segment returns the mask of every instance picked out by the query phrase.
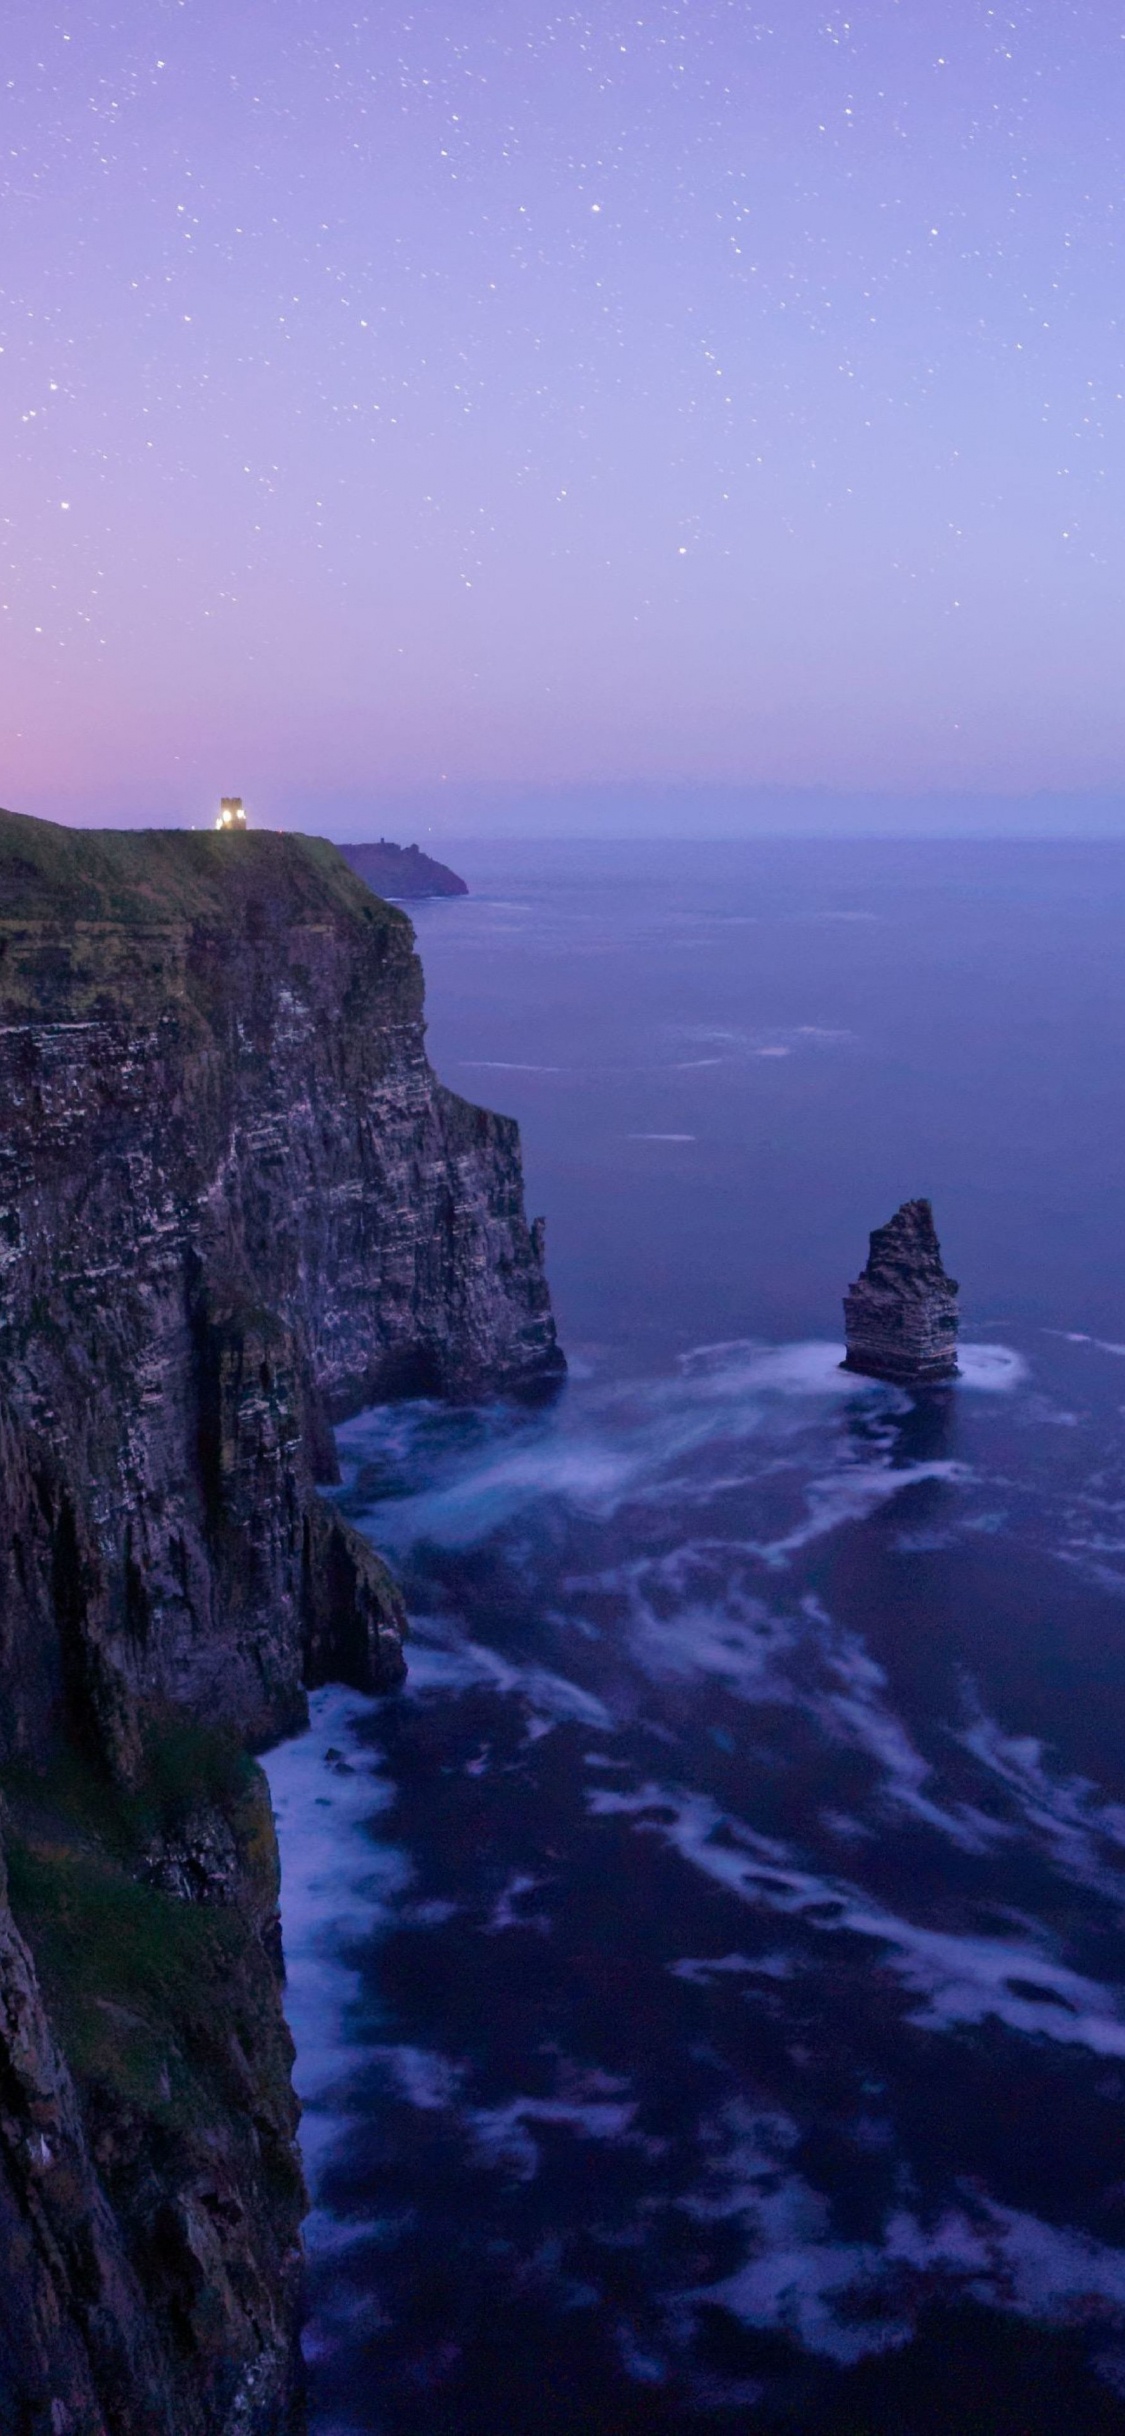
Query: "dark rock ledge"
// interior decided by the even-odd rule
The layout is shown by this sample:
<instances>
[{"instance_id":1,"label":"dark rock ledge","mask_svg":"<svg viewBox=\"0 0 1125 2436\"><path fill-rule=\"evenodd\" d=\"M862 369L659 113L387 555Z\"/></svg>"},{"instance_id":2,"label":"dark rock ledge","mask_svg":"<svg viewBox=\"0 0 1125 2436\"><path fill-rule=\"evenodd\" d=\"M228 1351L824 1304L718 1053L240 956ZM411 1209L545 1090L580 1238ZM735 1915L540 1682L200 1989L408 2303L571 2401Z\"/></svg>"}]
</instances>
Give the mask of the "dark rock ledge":
<instances>
[{"instance_id":1,"label":"dark rock ledge","mask_svg":"<svg viewBox=\"0 0 1125 2436\"><path fill-rule=\"evenodd\" d=\"M320 1489L335 1476L331 1422L377 1397L409 1390L459 1398L539 1390L562 1372L537 1230L526 1223L516 1125L445 1092L424 1057L421 975L407 918L372 895L325 842L266 834L75 832L0 813L0 1850L0 2436L272 2436L299 2423L294 2344L302 2192L279 1978L276 1851L265 1781L248 1753L303 1722L308 1686L334 1678L380 1692L401 1679L404 1614L392 1579Z\"/></svg>"}]
</instances>

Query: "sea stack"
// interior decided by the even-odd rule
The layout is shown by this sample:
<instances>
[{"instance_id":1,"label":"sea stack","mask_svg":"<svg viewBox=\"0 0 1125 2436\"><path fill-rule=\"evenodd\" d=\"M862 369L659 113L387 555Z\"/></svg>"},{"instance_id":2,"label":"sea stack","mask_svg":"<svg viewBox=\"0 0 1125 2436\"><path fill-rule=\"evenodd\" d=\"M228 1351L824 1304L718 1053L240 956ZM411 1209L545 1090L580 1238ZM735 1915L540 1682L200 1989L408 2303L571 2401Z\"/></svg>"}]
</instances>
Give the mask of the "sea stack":
<instances>
[{"instance_id":1,"label":"sea stack","mask_svg":"<svg viewBox=\"0 0 1125 2436\"><path fill-rule=\"evenodd\" d=\"M945 1273L929 1200L916 1198L903 1204L888 1223L872 1232L867 1267L849 1289L844 1302L846 1347L844 1369L907 1386L922 1386L957 1377L956 1341L958 1328L957 1283Z\"/></svg>"}]
</instances>

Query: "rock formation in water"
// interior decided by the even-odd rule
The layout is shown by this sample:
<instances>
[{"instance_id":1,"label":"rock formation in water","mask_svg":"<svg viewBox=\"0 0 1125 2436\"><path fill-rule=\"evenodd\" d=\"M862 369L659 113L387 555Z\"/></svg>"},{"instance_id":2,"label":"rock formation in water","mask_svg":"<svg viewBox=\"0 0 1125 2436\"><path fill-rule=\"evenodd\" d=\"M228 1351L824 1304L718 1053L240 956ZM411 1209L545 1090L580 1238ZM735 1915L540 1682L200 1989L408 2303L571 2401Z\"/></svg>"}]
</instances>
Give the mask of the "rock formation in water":
<instances>
[{"instance_id":1,"label":"rock formation in water","mask_svg":"<svg viewBox=\"0 0 1125 2436\"><path fill-rule=\"evenodd\" d=\"M935 1383L957 1376L956 1342L958 1326L957 1284L945 1273L929 1200L918 1199L906 1202L886 1225L871 1232L867 1267L849 1289L844 1302L847 1369L907 1386Z\"/></svg>"},{"instance_id":2,"label":"rock formation in water","mask_svg":"<svg viewBox=\"0 0 1125 2436\"><path fill-rule=\"evenodd\" d=\"M438 896L457 896L469 893L466 883L447 866L427 854L415 844L404 847L385 840L374 843L341 845L339 851L349 866L375 893L392 900L407 900Z\"/></svg>"},{"instance_id":3,"label":"rock formation in water","mask_svg":"<svg viewBox=\"0 0 1125 2436\"><path fill-rule=\"evenodd\" d=\"M541 1228L526 1224L516 1125L445 1092L424 1058L421 977L407 917L374 898L325 842L268 834L74 832L0 813L0 1774L6 1882L0 1885L0 2430L3 2436L264 2436L290 2425L301 2186L279 1979L276 1856L265 1782L245 1751L301 1724L308 1686L333 1678L378 1691L401 1678L403 1614L391 1577L318 1487L335 1477L331 1422L377 1397L408 1390L462 1398L540 1390L562 1371L543 1269Z\"/></svg>"}]
</instances>

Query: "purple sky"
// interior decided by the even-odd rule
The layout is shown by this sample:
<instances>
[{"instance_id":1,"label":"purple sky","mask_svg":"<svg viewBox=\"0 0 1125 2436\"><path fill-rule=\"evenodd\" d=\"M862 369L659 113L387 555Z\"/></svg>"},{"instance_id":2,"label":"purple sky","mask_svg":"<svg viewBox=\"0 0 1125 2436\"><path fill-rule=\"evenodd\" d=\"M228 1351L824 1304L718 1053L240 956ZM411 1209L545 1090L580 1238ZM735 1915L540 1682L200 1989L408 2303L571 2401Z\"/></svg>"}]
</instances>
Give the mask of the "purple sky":
<instances>
[{"instance_id":1,"label":"purple sky","mask_svg":"<svg viewBox=\"0 0 1125 2436\"><path fill-rule=\"evenodd\" d=\"M1125 206L1125 16L1105 1L858 0L850 11L799 0L655 0L569 12L531 0L425 0L413 10L320 0L6 0L0 64L0 415L4 432L0 604L0 801L58 817L205 819L219 790L241 789L260 818L352 831L403 788L481 809L467 782L524 782L565 821L566 786L584 780L893 790L1117 789L1124 759L1125 373L1117 215Z\"/></svg>"}]
</instances>

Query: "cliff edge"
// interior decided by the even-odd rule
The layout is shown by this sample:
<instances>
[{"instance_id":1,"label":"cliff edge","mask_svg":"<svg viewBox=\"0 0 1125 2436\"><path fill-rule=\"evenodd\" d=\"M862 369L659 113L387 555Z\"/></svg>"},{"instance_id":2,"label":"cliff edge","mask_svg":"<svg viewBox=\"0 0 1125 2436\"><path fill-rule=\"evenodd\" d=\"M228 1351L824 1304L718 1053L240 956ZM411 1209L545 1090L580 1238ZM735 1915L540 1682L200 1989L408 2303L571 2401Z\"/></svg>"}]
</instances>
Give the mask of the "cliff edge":
<instances>
[{"instance_id":1,"label":"cliff edge","mask_svg":"<svg viewBox=\"0 0 1125 2436\"><path fill-rule=\"evenodd\" d=\"M541 1390L562 1372L536 1229L525 1220L517 1127L444 1091L424 1057L421 975L407 918L369 893L326 842L264 833L79 832L0 813L0 1749L10 1890L0 1892L0 2434L260 2436L292 2424L294 2284L302 2200L277 1972L276 1855L260 1774L243 1753L301 1724L308 1686L334 1677L378 1691L400 1678L403 1614L390 1576L317 1488L335 1476L331 1422L376 1397L408 1391L456 1397Z\"/></svg>"}]
</instances>

